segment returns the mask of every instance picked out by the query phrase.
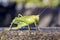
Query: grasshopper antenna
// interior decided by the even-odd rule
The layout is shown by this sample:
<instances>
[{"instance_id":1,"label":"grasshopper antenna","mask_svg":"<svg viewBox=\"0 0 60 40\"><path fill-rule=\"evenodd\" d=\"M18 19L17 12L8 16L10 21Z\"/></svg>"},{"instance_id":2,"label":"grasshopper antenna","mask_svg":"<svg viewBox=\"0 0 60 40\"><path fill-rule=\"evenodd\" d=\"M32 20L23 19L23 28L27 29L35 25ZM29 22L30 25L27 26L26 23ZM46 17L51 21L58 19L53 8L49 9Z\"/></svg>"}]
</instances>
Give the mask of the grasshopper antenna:
<instances>
[{"instance_id":1,"label":"grasshopper antenna","mask_svg":"<svg viewBox=\"0 0 60 40\"><path fill-rule=\"evenodd\" d=\"M47 8L47 7L39 14L37 15L41 16L43 13Z\"/></svg>"},{"instance_id":2,"label":"grasshopper antenna","mask_svg":"<svg viewBox=\"0 0 60 40\"><path fill-rule=\"evenodd\" d=\"M44 13L43 12L46 12L44 11L48 8L46 7L41 13L37 14L40 16ZM40 27L39 29L39 22L38 25L37 29L39 32ZM40 18L39 19L40 21Z\"/></svg>"}]
</instances>

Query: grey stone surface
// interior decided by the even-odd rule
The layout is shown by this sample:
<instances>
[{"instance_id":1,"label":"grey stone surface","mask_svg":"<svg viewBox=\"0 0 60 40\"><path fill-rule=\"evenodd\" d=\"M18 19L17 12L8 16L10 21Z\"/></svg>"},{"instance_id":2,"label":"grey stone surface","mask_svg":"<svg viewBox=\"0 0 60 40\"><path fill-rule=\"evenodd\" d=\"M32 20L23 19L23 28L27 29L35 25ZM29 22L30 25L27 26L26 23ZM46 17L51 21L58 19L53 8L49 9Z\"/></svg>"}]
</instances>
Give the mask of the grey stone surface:
<instances>
[{"instance_id":1,"label":"grey stone surface","mask_svg":"<svg viewBox=\"0 0 60 40\"><path fill-rule=\"evenodd\" d=\"M22 31L18 30L16 31L6 31L0 32L0 40L60 40L60 33L59 32L51 33L52 32L48 33L46 32L45 34L45 32L33 31L28 32L30 31Z\"/></svg>"}]
</instances>

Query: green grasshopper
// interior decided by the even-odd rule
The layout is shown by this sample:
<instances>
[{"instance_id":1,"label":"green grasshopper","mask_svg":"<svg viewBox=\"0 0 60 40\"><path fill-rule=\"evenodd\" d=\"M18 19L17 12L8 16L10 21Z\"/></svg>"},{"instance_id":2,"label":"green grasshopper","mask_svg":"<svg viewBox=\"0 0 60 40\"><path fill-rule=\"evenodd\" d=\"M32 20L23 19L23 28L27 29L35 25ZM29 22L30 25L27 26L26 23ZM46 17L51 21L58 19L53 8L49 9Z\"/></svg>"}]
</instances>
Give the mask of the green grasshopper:
<instances>
[{"instance_id":1,"label":"green grasshopper","mask_svg":"<svg viewBox=\"0 0 60 40\"><path fill-rule=\"evenodd\" d=\"M41 14L28 16L23 16L20 14L19 13L17 18L16 16L15 19L14 18L8 30L12 30L10 29L16 30L26 26L28 26L29 31L30 30L30 26L29 25L34 23L36 27L36 23L39 22L39 16L48 8L45 8L41 13ZM17 24L17 27L13 27L12 29L12 24ZM38 31L38 26L37 29Z\"/></svg>"},{"instance_id":2,"label":"green grasshopper","mask_svg":"<svg viewBox=\"0 0 60 40\"><path fill-rule=\"evenodd\" d=\"M36 27L36 23L39 22L39 15L35 15L27 16L23 16L20 14L18 14L18 17L15 17L12 22L8 30L12 30L10 29L15 30L16 30L26 26L28 26L29 31L30 30L30 26L29 25L34 23ZM17 27L12 27L13 24L17 24Z\"/></svg>"}]
</instances>

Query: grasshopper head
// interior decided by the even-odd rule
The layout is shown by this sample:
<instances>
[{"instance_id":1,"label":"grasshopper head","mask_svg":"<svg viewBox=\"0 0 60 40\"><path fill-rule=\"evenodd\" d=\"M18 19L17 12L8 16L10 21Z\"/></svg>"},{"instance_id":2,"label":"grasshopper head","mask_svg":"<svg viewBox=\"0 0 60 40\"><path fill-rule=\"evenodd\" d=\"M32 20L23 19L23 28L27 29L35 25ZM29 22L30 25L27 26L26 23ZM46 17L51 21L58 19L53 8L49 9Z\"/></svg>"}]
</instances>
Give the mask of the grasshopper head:
<instances>
[{"instance_id":1,"label":"grasshopper head","mask_svg":"<svg viewBox=\"0 0 60 40\"><path fill-rule=\"evenodd\" d=\"M33 17L36 22L39 22L39 15L34 15Z\"/></svg>"},{"instance_id":2,"label":"grasshopper head","mask_svg":"<svg viewBox=\"0 0 60 40\"><path fill-rule=\"evenodd\" d=\"M38 23L39 19L39 15L36 15L35 18L35 19Z\"/></svg>"}]
</instances>

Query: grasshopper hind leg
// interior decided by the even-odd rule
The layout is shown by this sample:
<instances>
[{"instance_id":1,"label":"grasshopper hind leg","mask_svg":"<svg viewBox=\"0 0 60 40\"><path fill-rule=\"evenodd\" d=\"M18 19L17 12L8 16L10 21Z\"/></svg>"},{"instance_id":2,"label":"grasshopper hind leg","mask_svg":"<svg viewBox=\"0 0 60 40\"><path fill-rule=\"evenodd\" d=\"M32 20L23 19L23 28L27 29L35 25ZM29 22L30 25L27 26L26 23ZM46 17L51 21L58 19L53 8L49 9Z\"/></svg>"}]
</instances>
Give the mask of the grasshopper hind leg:
<instances>
[{"instance_id":1,"label":"grasshopper hind leg","mask_svg":"<svg viewBox=\"0 0 60 40\"><path fill-rule=\"evenodd\" d=\"M22 17L22 15L20 14L18 14L18 17Z\"/></svg>"},{"instance_id":2,"label":"grasshopper hind leg","mask_svg":"<svg viewBox=\"0 0 60 40\"><path fill-rule=\"evenodd\" d=\"M9 31L12 29L12 25L14 23L10 23L12 24L9 26L9 28L5 29Z\"/></svg>"}]
</instances>

